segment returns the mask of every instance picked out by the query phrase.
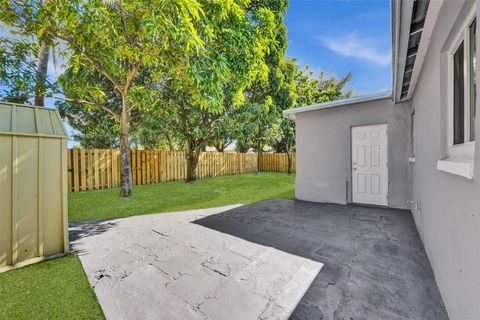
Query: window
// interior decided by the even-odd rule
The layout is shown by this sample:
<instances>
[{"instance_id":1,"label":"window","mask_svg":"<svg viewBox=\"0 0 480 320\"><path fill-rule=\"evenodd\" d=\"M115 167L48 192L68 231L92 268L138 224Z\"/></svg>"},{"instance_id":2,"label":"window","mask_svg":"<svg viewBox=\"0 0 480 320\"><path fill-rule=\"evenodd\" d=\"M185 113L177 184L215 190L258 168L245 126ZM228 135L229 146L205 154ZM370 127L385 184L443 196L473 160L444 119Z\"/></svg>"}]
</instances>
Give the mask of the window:
<instances>
[{"instance_id":1,"label":"window","mask_svg":"<svg viewBox=\"0 0 480 320\"><path fill-rule=\"evenodd\" d=\"M475 140L475 127L476 105L476 18L473 22L469 27L470 49L469 70L470 68L470 89L469 87L470 93L470 140L473 141Z\"/></svg>"},{"instance_id":2,"label":"window","mask_svg":"<svg viewBox=\"0 0 480 320\"><path fill-rule=\"evenodd\" d=\"M474 6L465 25L461 28L461 32L450 51L448 84L449 98L448 129L448 158L437 161L437 169L446 172L464 177L468 179L473 179L474 175L475 131L476 103L476 21L475 15L476 9Z\"/></svg>"},{"instance_id":3,"label":"window","mask_svg":"<svg viewBox=\"0 0 480 320\"><path fill-rule=\"evenodd\" d=\"M449 135L449 156L455 158L460 158L473 159L475 135L476 97L476 18L472 15L468 22L462 30L450 54L450 88L451 96L450 100Z\"/></svg>"},{"instance_id":4,"label":"window","mask_svg":"<svg viewBox=\"0 0 480 320\"><path fill-rule=\"evenodd\" d=\"M465 80L464 69L464 43L462 42L455 53L453 58L454 62L454 69L453 86L454 90L453 113L453 129L454 135L453 140L453 144L456 145L464 143L464 129L465 117L464 113L465 109L464 92L464 84Z\"/></svg>"}]
</instances>

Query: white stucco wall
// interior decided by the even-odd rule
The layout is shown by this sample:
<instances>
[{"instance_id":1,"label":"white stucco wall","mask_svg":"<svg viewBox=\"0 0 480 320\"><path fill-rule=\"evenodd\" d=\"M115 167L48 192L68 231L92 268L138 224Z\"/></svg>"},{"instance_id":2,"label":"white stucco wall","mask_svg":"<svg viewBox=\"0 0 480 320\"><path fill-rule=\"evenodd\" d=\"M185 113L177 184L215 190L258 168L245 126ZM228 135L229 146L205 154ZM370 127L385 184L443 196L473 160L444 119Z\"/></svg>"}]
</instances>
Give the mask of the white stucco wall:
<instances>
[{"instance_id":1,"label":"white stucco wall","mask_svg":"<svg viewBox=\"0 0 480 320\"><path fill-rule=\"evenodd\" d=\"M412 199L421 203L421 210L412 210L421 236L434 271L439 288L451 320L480 320L480 144L480 115L476 120L476 138L475 175L474 180L468 180L462 177L436 170L437 160L444 158L447 154L447 59L444 53L459 30L459 24L465 20L473 2L455 1L445 1L439 15L411 104L415 111L415 135L414 139L416 163L412 167ZM480 105L480 94L477 98L477 115ZM480 15L477 7L477 18Z\"/></svg>"},{"instance_id":2,"label":"white stucco wall","mask_svg":"<svg viewBox=\"0 0 480 320\"><path fill-rule=\"evenodd\" d=\"M410 107L409 103L394 105L391 99L387 99L301 113L296 114L297 167L295 195L297 199L301 200L344 204L351 201L351 127L355 126L388 123L389 202L389 206L399 208L406 208L409 191L409 168L408 159L410 155Z\"/></svg>"},{"instance_id":3,"label":"white stucco wall","mask_svg":"<svg viewBox=\"0 0 480 320\"><path fill-rule=\"evenodd\" d=\"M410 102L394 105L389 99L296 114L297 132L297 160L296 199L344 204L351 201L350 126L389 123L389 154L390 206L404 208L409 200L417 201L420 209L412 211L435 275L439 289L451 320L480 320L480 87L477 98L476 137L474 180L436 170L437 161L447 156L448 98L447 51L472 8L474 1L450 1L446 0L440 10L414 94ZM414 136L411 140L411 110L415 110ZM411 155L414 144L416 163L411 164L407 161ZM480 2L477 1L477 17L480 17ZM477 48L480 48L480 34L477 34ZM477 50L477 61L480 61L480 50Z\"/></svg>"}]
</instances>

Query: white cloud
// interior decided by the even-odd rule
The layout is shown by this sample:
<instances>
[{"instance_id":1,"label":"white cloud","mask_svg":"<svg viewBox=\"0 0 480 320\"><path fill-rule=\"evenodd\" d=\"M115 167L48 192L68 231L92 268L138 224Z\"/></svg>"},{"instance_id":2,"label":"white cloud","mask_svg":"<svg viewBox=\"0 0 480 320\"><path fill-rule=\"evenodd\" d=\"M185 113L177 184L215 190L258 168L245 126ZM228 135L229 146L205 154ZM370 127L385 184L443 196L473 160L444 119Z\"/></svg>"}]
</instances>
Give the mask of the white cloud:
<instances>
[{"instance_id":1,"label":"white cloud","mask_svg":"<svg viewBox=\"0 0 480 320\"><path fill-rule=\"evenodd\" d=\"M379 47L379 41L372 38L363 38L355 32L342 36L336 37L320 38L321 43L326 47L341 56L351 58L356 58L381 66L386 66L390 64L391 60L391 56L390 52Z\"/></svg>"}]
</instances>

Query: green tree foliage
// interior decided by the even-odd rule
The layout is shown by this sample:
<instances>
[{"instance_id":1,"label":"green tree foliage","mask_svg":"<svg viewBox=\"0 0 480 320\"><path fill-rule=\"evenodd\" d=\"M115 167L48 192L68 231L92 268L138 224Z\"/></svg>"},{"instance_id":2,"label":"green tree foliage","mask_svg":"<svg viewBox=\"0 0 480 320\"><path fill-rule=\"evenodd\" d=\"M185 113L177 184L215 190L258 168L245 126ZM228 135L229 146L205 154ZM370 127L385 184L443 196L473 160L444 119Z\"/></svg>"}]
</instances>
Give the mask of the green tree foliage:
<instances>
[{"instance_id":1,"label":"green tree foliage","mask_svg":"<svg viewBox=\"0 0 480 320\"><path fill-rule=\"evenodd\" d=\"M79 142L83 148L119 148L119 123L115 119L115 113L121 112L122 104L121 96L110 81L87 65L74 70L68 64L66 70L57 80L58 93L52 96L59 100L55 103L59 110L62 118L66 119L72 128L79 133L72 136L74 140ZM164 129L159 121L152 117L150 110L136 108L131 111L130 120L130 145L136 147L141 146L146 149L168 149L178 144ZM135 85L151 86L151 75L143 69L135 79Z\"/></svg>"},{"instance_id":2,"label":"green tree foliage","mask_svg":"<svg viewBox=\"0 0 480 320\"><path fill-rule=\"evenodd\" d=\"M261 2L241 1L231 1L220 4L212 1L203 7L205 14L201 23L209 26L208 32L199 34L203 45L198 54L185 55L185 58L176 60L176 69L167 75L161 75L157 82L161 84L158 89L158 115L169 129L177 134L185 142L187 159L187 181L191 182L196 180L196 168L200 153L208 143L214 142L220 130L224 132L228 123L224 117L243 105L247 99L248 89L254 81L267 83L269 71L265 58L275 43L275 34L278 27L275 12ZM198 92L202 93L203 100L197 100ZM228 16L222 11L230 7ZM194 70L194 82L189 75Z\"/></svg>"},{"instance_id":3,"label":"green tree foliage","mask_svg":"<svg viewBox=\"0 0 480 320\"><path fill-rule=\"evenodd\" d=\"M239 149L243 151L252 148L258 151L258 158L260 161L261 153L274 132L272 125L275 121L278 115L275 104L273 100L283 84L282 64L284 63L287 46L287 30L284 21L285 14L288 7L288 1L275 1L271 0L262 2L267 2L276 13L275 20L277 27L275 31L275 40L274 45L270 46L266 59L266 64L268 68L268 76L266 81L255 80L248 89L247 96L248 97L242 112L238 113L236 120L238 126L236 129L236 138Z\"/></svg>"},{"instance_id":4,"label":"green tree foliage","mask_svg":"<svg viewBox=\"0 0 480 320\"><path fill-rule=\"evenodd\" d=\"M244 91L253 79L265 77L267 69L264 59L264 53L275 29L274 17L270 10L255 2L226 0L220 2L203 0L110 1L96 0L71 1L67 0L31 1L0 0L0 21L24 35L36 35L41 42L60 40L68 46L70 66L74 72L85 66L89 66L110 82L121 97L121 111L112 110L105 106L106 96L94 82L78 90L92 91L103 107L119 124L121 159L121 183L123 196L130 196L132 191L129 151L130 116L134 108L145 112L151 99L151 89L134 81L142 69L148 69L159 75L174 73L181 73L184 87L188 89L190 104L203 110L221 112L223 105L223 93L227 82L232 90L234 104L239 105L244 101ZM83 100L74 101L90 107L97 103Z\"/></svg>"},{"instance_id":5,"label":"green tree foliage","mask_svg":"<svg viewBox=\"0 0 480 320\"><path fill-rule=\"evenodd\" d=\"M214 122L212 126L212 136L211 140L207 142L215 147L218 152L224 152L227 147L233 142L234 138L234 134L233 132L236 125L232 116L232 113L236 111L231 109L233 108L228 108L229 111L224 113L221 117Z\"/></svg>"},{"instance_id":6,"label":"green tree foliage","mask_svg":"<svg viewBox=\"0 0 480 320\"><path fill-rule=\"evenodd\" d=\"M6 101L18 103L26 103L35 96L38 76L37 67L35 58L38 54L38 47L32 42L31 37L27 37L19 35L10 34L6 33L0 36L0 87L2 87L0 94L0 99ZM41 85L43 92L53 89L53 84L46 77Z\"/></svg>"},{"instance_id":7,"label":"green tree foliage","mask_svg":"<svg viewBox=\"0 0 480 320\"><path fill-rule=\"evenodd\" d=\"M268 142L275 148L276 152L287 152L288 168L288 174L291 174L292 170L292 161L291 152L295 145L295 123L283 117L283 111L294 107L298 98L298 89L296 79L298 68L295 59L286 59L280 64L281 80L278 90L274 96L275 111L277 112L277 117L273 127L276 128L276 134Z\"/></svg>"},{"instance_id":8,"label":"green tree foliage","mask_svg":"<svg viewBox=\"0 0 480 320\"><path fill-rule=\"evenodd\" d=\"M307 67L299 71L295 59L286 59L287 35L284 20L288 2L275 0L161 0L143 1L139 0L117 1L93 0L70 1L66 0L0 0L0 21L16 32L15 40L0 38L0 85L7 88L2 95L13 101L24 102L37 94L46 92L60 100L57 104L63 116L81 134L73 137L86 147L120 147L122 196L128 196L132 193L129 151L131 145L140 145L149 149L187 150L188 180L195 181L199 153L209 144L221 151L235 139L239 151L258 150L260 155L267 145L290 155L295 146L294 122L285 120L282 111L292 108L351 96L351 91L345 88L351 77L351 73L339 79L322 72L316 75ZM45 87L39 90L39 64L35 60L41 47L56 45L60 42L68 62L66 70L55 85L45 81Z\"/></svg>"},{"instance_id":9,"label":"green tree foliage","mask_svg":"<svg viewBox=\"0 0 480 320\"><path fill-rule=\"evenodd\" d=\"M76 141L78 141L83 148L119 148L119 124L116 120L116 115L121 112L122 106L121 95L115 88L112 82L107 79L90 66L87 65L76 68L67 65L66 71L59 77L57 81L59 88L60 94L53 96L59 100L55 103L60 112L62 118L66 119L72 128L79 133L71 137Z\"/></svg>"},{"instance_id":10,"label":"green tree foliage","mask_svg":"<svg viewBox=\"0 0 480 320\"><path fill-rule=\"evenodd\" d=\"M352 96L353 90L347 86L352 77L352 73L350 72L337 80L337 76L333 75L329 76L325 71L321 70L317 77L310 67L306 66L298 72L296 77L297 95L296 106L305 106L317 103L321 103L344 98Z\"/></svg>"},{"instance_id":11,"label":"green tree foliage","mask_svg":"<svg viewBox=\"0 0 480 320\"><path fill-rule=\"evenodd\" d=\"M350 97L352 94L352 89L346 88L353 74L349 73L339 79L335 76L327 76L324 71L320 71L317 77L314 73L308 66L298 71L294 60L287 60L284 65L283 72L284 78L283 85L276 96L275 101L279 114L277 119L278 133L270 143L274 148L276 152L286 152L288 157L288 173L291 174L291 153L295 148L295 122L287 119L283 116L282 112L288 109Z\"/></svg>"},{"instance_id":12,"label":"green tree foliage","mask_svg":"<svg viewBox=\"0 0 480 320\"><path fill-rule=\"evenodd\" d=\"M276 133L274 124L279 115L270 98L264 103L249 101L244 105L240 111L235 114L235 124L234 133L237 143L238 151L245 152L252 149L260 153L264 150L268 143Z\"/></svg>"}]
</instances>

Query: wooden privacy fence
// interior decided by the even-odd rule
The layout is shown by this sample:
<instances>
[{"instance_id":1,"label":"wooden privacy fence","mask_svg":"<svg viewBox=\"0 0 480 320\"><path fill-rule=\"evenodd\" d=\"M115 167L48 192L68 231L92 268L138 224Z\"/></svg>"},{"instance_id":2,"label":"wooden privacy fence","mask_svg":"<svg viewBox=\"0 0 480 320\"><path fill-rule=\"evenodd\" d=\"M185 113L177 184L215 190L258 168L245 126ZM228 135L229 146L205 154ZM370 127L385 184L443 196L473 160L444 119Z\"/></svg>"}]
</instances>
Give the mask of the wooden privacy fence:
<instances>
[{"instance_id":1,"label":"wooden privacy fence","mask_svg":"<svg viewBox=\"0 0 480 320\"><path fill-rule=\"evenodd\" d=\"M260 171L271 172L288 172L288 158L286 153L262 153L260 157ZM296 154L292 152L291 157L292 165L291 167L292 173L296 173Z\"/></svg>"},{"instance_id":2,"label":"wooden privacy fence","mask_svg":"<svg viewBox=\"0 0 480 320\"><path fill-rule=\"evenodd\" d=\"M120 186L120 151L111 149L69 149L67 154L68 166L68 191L73 192L98 189L116 188ZM133 184L137 185L176 181L184 181L186 177L186 165L185 152L177 151L168 152L163 151L139 150L131 149L131 164ZM257 171L257 153L234 153L202 152L197 167L197 177L202 178L238 174ZM260 171L287 172L287 154L265 154L261 154ZM292 169L294 173L295 158L293 154L293 161Z\"/></svg>"}]
</instances>

